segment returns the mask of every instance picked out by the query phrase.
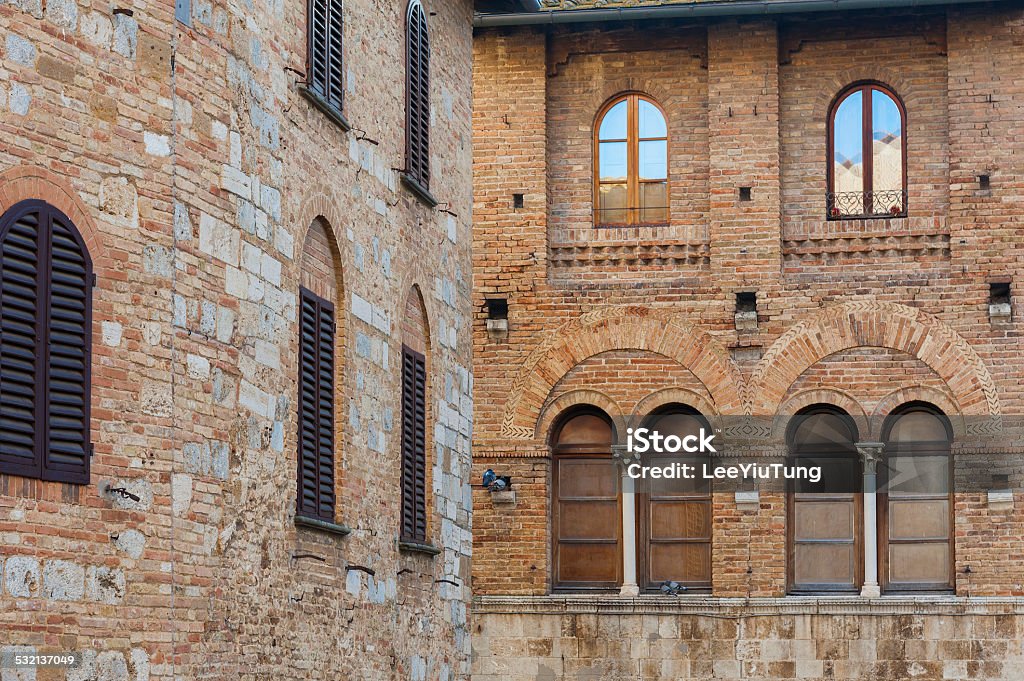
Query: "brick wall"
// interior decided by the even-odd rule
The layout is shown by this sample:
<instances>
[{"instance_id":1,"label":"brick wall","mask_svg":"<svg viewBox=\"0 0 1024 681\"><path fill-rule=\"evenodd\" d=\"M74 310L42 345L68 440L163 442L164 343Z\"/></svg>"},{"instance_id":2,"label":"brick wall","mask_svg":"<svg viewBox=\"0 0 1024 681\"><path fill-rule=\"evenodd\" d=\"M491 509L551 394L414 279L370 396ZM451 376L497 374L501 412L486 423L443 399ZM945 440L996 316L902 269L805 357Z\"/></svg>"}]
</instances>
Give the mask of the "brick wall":
<instances>
[{"instance_id":1,"label":"brick wall","mask_svg":"<svg viewBox=\"0 0 1024 681\"><path fill-rule=\"evenodd\" d=\"M96 264L92 428L96 448L90 484L79 487L0 477L0 558L3 643L43 651L84 650L87 668L67 678L465 678L468 674L469 519L470 317L470 2L425 2L431 31L432 191L442 204L434 211L401 186L398 175L404 161L404 5L345 2L345 114L353 129L346 133L298 93L305 62L306 3L263 3L247 8L194 0L188 25L175 21L171 4L133 7L133 14L68 0L0 5L0 129L0 211L22 198L43 198L63 209L83 232ZM338 302L338 520L353 530L347 538L295 525L297 294L302 283ZM400 329L408 292L419 286L430 340L431 539L438 556L398 552L399 508ZM109 487L125 487L138 501L107 492Z\"/></svg>"},{"instance_id":2,"label":"brick wall","mask_svg":"<svg viewBox=\"0 0 1024 681\"><path fill-rule=\"evenodd\" d=\"M1009 206L1021 190L1018 134L1024 92L1008 74L1021 65L1018 35L1024 13L1018 2L981 8L787 16L772 20L582 24L543 30L531 27L478 30L475 40L474 182L475 386L474 478L488 468L523 480L514 507L491 503L487 492L475 490L474 582L480 594L547 594L550 529L541 538L523 529L548 526L548 436L559 412L584 402L636 417L665 401L687 401L712 415L780 415L821 400L870 415L884 415L906 400L928 400L951 413L1020 415L1018 304L1007 321L988 317L988 284L1020 275L1020 218ZM824 220L826 121L828 105L846 83L873 78L894 86L908 108L910 217L904 220ZM625 89L647 92L664 105L670 120L673 223L657 233L594 231L591 214L593 117L608 98ZM714 595L776 597L785 594L785 499L763 492L758 512L739 512L730 495L716 495L713 552ZM1024 526L1020 494L1013 510L991 510L982 492L957 495L957 594L1003 596L1024 595L1024 569L1014 557L1022 548L1007 532ZM509 299L509 331L487 331L483 300L492 296ZM737 291L757 291L757 325L738 329L734 314ZM526 193L525 208L513 209L512 194ZM992 189L979 189L977 174L991 176ZM751 187L751 201L740 201L738 188Z\"/></svg>"}]
</instances>

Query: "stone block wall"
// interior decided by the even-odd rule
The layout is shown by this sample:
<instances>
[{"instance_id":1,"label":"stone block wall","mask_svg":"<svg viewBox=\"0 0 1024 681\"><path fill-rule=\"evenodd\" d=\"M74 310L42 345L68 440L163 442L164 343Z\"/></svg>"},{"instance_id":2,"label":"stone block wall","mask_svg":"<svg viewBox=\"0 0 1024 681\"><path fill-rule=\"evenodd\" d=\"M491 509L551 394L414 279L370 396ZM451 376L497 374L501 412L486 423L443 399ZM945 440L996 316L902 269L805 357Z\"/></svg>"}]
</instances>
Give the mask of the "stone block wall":
<instances>
[{"instance_id":1,"label":"stone block wall","mask_svg":"<svg viewBox=\"0 0 1024 681\"><path fill-rule=\"evenodd\" d=\"M61 208L81 230L95 262L92 407L93 458L90 484L77 486L0 476L0 542L3 645L43 651L85 650L86 666L66 678L383 678L450 679L467 677L470 532L469 441L473 407L470 356L471 2L426 2L431 34L432 191L441 204L430 208L398 181L404 162L404 3L345 2L345 132L299 93L306 60L306 2L258 2L252 6L193 0L178 21L172 3L110 8L73 0L0 4L0 212L22 199L41 198ZM337 518L353 531L347 538L295 525L297 297L301 285L319 284L338 301ZM429 376L431 501L428 535L440 554L399 553L400 332L407 298L415 286L422 292L432 353ZM300 263L307 237L316 241L313 272ZM321 281L331 265L339 277Z\"/></svg>"}]
</instances>

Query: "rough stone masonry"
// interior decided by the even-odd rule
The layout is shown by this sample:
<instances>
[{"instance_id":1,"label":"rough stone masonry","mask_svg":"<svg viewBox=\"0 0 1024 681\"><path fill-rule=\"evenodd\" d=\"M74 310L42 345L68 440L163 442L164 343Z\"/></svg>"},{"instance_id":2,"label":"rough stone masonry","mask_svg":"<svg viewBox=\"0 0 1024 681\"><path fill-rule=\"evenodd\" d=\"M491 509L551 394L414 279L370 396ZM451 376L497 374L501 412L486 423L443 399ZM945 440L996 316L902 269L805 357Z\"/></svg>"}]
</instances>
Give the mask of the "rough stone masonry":
<instances>
[{"instance_id":1,"label":"rough stone masonry","mask_svg":"<svg viewBox=\"0 0 1024 681\"><path fill-rule=\"evenodd\" d=\"M25 199L42 199L61 209L81 232L94 262L91 480L79 486L0 475L0 647L33 652L84 651L84 665L66 679L460 679L469 674L470 445L473 383L470 364L470 131L471 4L426 0L432 49L430 104L433 208L404 188L405 4L358 0L344 3L344 113L352 130L345 130L299 95L306 59L306 2L268 0L240 3L197 0L176 3L101 4L87 0L18 0L0 4L0 212ZM305 263L322 245L337 300L336 522L353 530L347 537L296 525L297 298ZM406 302L413 295L428 348L428 539L439 555L399 552L400 351ZM65 678L62 670L4 670L3 680Z\"/></svg>"}]
</instances>

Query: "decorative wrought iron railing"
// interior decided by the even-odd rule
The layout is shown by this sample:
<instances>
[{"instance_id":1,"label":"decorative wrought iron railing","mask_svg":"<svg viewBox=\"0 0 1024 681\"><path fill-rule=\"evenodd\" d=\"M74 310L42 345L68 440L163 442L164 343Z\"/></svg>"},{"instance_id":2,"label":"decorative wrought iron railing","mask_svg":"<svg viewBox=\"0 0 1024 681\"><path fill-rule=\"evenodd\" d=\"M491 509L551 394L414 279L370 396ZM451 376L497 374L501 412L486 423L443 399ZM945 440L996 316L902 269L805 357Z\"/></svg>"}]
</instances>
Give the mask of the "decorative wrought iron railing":
<instances>
[{"instance_id":1,"label":"decorative wrought iron railing","mask_svg":"<svg viewBox=\"0 0 1024 681\"><path fill-rule=\"evenodd\" d=\"M827 193L826 198L826 210L828 219L860 218L873 217L905 217L907 213L907 192L903 190L882 190L884 191Z\"/></svg>"}]
</instances>

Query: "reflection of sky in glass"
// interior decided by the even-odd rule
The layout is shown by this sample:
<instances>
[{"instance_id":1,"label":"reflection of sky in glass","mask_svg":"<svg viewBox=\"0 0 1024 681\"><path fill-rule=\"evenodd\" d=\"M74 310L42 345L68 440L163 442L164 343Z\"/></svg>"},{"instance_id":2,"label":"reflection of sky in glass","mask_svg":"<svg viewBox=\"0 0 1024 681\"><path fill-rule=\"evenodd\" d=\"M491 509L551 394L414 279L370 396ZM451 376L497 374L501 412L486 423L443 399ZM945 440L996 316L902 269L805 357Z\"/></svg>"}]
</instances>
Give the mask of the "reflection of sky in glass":
<instances>
[{"instance_id":1,"label":"reflection of sky in glass","mask_svg":"<svg viewBox=\"0 0 1024 681\"><path fill-rule=\"evenodd\" d=\"M605 142L600 144L599 154L600 168L599 174L602 181L606 180L625 179L627 175L627 142Z\"/></svg>"},{"instance_id":2,"label":"reflection of sky in glass","mask_svg":"<svg viewBox=\"0 0 1024 681\"><path fill-rule=\"evenodd\" d=\"M663 179L667 177L667 141L640 141L639 146L639 170L641 179Z\"/></svg>"},{"instance_id":3,"label":"reflection of sky in glass","mask_svg":"<svg viewBox=\"0 0 1024 681\"><path fill-rule=\"evenodd\" d=\"M660 111L652 103L641 99L639 102L639 138L650 138L667 137L666 123Z\"/></svg>"},{"instance_id":4,"label":"reflection of sky in glass","mask_svg":"<svg viewBox=\"0 0 1024 681\"><path fill-rule=\"evenodd\" d=\"M899 137L902 129L900 113L896 104L888 95L875 89L872 93L873 138L877 140L883 139L889 136Z\"/></svg>"},{"instance_id":5,"label":"reflection of sky in glass","mask_svg":"<svg viewBox=\"0 0 1024 681\"><path fill-rule=\"evenodd\" d=\"M862 133L862 92L858 91L850 95L844 100L836 111L834 127L835 164L843 164L848 160L856 164L861 163L863 154Z\"/></svg>"},{"instance_id":6,"label":"reflection of sky in glass","mask_svg":"<svg viewBox=\"0 0 1024 681\"><path fill-rule=\"evenodd\" d=\"M627 101L623 100L607 111L601 123L599 134L599 140L618 139L626 139L627 135Z\"/></svg>"}]
</instances>

